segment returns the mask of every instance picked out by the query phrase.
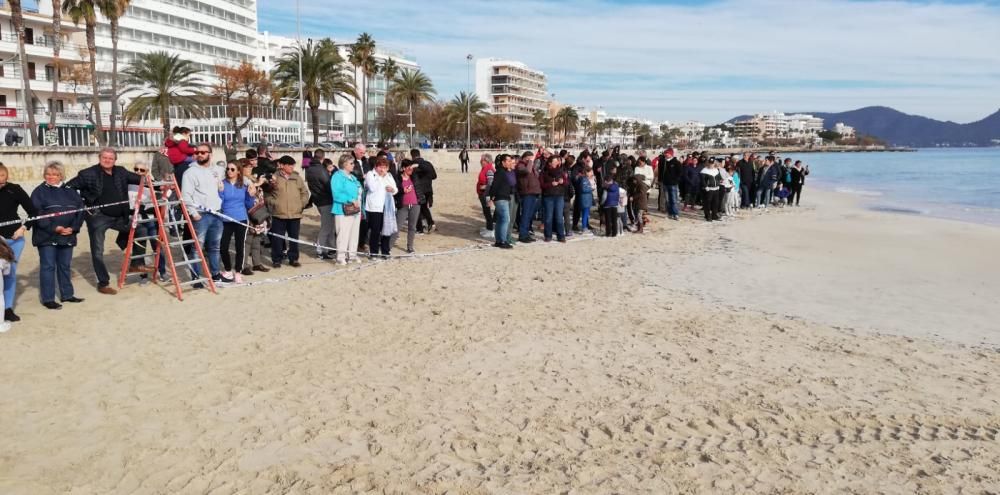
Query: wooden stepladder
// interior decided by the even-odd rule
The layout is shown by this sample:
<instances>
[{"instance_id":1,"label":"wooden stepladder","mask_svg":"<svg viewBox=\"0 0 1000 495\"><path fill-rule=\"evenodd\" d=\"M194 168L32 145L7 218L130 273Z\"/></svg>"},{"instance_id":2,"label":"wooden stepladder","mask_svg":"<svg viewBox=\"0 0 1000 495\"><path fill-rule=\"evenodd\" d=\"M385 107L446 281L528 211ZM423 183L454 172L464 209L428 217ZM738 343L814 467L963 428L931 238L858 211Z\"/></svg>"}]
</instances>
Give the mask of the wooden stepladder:
<instances>
[{"instance_id":1,"label":"wooden stepladder","mask_svg":"<svg viewBox=\"0 0 1000 495\"><path fill-rule=\"evenodd\" d=\"M133 247L138 243L142 245L147 241L155 241L154 262L151 276L154 283L158 282L158 275L162 257L168 267L177 298L183 301L183 292L186 287L200 288L206 286L215 294L216 288L210 274L208 265L186 206L181 198L180 190L176 182L171 180L154 182L149 175L142 177L136 197L134 210L118 283L119 290L125 285L127 277L145 274L145 272L130 269L132 261L146 257L146 253L133 255ZM192 281L181 282L178 275L178 268L187 268L192 274ZM147 225L156 222L156 233L149 236L149 229L143 227L136 236L137 228ZM201 274L195 277L193 268L197 265L201 265ZM142 215L144 207L152 210L152 215ZM190 234L191 239L184 239L185 227Z\"/></svg>"}]
</instances>

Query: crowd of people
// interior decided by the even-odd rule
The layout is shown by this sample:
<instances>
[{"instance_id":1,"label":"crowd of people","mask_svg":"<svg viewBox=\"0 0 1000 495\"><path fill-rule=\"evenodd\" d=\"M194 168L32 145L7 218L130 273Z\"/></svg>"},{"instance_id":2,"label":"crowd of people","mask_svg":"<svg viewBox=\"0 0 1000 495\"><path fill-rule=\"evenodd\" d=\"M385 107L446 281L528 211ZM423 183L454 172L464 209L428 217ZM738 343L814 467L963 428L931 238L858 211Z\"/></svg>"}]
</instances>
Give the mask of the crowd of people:
<instances>
[{"instance_id":1,"label":"crowd of people","mask_svg":"<svg viewBox=\"0 0 1000 495\"><path fill-rule=\"evenodd\" d=\"M138 223L127 272L145 279L156 268L161 279L171 278L163 251L153 266L147 265L146 254L157 251L159 216L184 236L188 258L197 259L191 239L198 239L209 273L202 275L200 261L188 265L192 285L197 289L205 276L217 283L243 283L242 277L287 267L300 268L300 244L314 248L316 257L345 265L364 257L385 258L404 231L406 253L414 253L415 235L438 229L432 214L436 168L415 148L406 155L383 149L371 154L360 144L334 161L322 149L304 153L300 164L291 156L272 157L266 147L247 150L241 158L227 145L225 162L213 162L210 143L190 144L190 130L178 127L149 164L139 160L129 169L117 164L117 152L110 147L99 151L99 162L67 180L62 163L50 162L44 168L44 181L30 193L8 180L8 170L0 163L0 269L3 273L4 331L21 318L14 312L17 267L29 229L40 259L39 280L41 304L56 311L64 304L84 302L74 294L70 264L82 225L87 225L91 258L99 294L116 295L104 259L106 231L116 231L116 245L125 251L135 211L145 222ZM481 155L476 188L487 231L500 249L511 249L516 242L535 242L537 225L545 242L564 242L575 234L597 234L598 224L606 237L615 237L625 232L641 233L649 229L649 198L653 189L659 189L658 209L676 221L684 210L701 208L708 222L735 215L737 210L787 204L798 206L808 166L775 156L712 157L705 153L689 153L682 161L670 148L652 159L642 151L632 157L615 148L598 153L586 149L577 155L544 149L520 154ZM300 240L301 222L307 209L316 207L320 226L316 239ZM154 196L160 201L182 201L190 215L192 228L186 229L179 209L163 207L157 216L150 198ZM170 183L177 184L181 198L173 198ZM146 184L157 184L153 190L140 190Z\"/></svg>"},{"instance_id":2,"label":"crowd of people","mask_svg":"<svg viewBox=\"0 0 1000 495\"><path fill-rule=\"evenodd\" d=\"M533 225L539 223L545 243L554 239L562 243L575 234L598 234L590 219L595 210L604 236L615 237L624 232L644 233L649 227L649 199L653 189L658 189L657 210L678 221L681 212L701 208L708 223L735 216L738 209L758 208L765 209L770 206L799 205L802 188L809 170L801 161L783 160L772 153L763 157L747 152L740 159L735 155L717 157L701 152L688 153L683 160L675 156L675 149L669 148L651 159L644 150L635 155L625 155L617 147L597 154L586 148L576 156L565 149L556 153L546 149L514 155L500 154L494 157L487 153L482 154L476 190L485 220L485 232L492 232L496 247L510 250L515 242L536 242Z\"/></svg>"}]
</instances>

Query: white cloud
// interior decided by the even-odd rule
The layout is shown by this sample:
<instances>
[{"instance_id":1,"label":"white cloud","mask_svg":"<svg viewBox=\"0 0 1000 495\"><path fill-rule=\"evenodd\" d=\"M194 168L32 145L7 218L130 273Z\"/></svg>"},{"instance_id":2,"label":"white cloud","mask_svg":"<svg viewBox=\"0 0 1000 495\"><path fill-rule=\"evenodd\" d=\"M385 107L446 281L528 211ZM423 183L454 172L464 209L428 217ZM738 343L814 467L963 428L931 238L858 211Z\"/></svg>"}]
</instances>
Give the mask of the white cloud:
<instances>
[{"instance_id":1,"label":"white cloud","mask_svg":"<svg viewBox=\"0 0 1000 495\"><path fill-rule=\"evenodd\" d=\"M1000 8L984 4L910 3L895 1L852 2L837 0L782 1L776 0L731 0L691 6L672 4L513 0L504 2L381 0L364 3L318 0L301 0L307 35L354 39L360 31L370 32L380 43L412 54L434 81L442 97L466 89L466 55L516 59L549 74L550 89L561 102L604 107L613 113L626 112L655 119L720 121L738 114L776 109L838 111L876 104L892 106L906 112L963 122L977 120L1000 106ZM268 21L274 7L261 2L261 24L284 34L294 33L294 12L283 11L283 17ZM781 81L808 81L801 85Z\"/></svg>"}]
</instances>

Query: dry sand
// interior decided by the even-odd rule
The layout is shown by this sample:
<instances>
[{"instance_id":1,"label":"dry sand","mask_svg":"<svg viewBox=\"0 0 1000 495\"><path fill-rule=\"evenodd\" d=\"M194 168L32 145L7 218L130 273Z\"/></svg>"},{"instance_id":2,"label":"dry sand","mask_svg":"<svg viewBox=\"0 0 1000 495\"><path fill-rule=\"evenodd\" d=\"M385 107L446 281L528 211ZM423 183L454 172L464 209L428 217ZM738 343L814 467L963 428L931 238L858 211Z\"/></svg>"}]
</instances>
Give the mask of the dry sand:
<instances>
[{"instance_id":1,"label":"dry sand","mask_svg":"<svg viewBox=\"0 0 1000 495\"><path fill-rule=\"evenodd\" d=\"M522 246L510 251L479 249L451 255L337 269L315 259L270 273L275 283L197 293L180 303L159 287L129 286L116 297L97 295L86 249L78 249L74 263L77 291L87 302L51 312L37 304L37 255L30 248L23 257L18 311L25 320L0 338L0 494L448 493L452 494L719 493L1000 493L1000 418L997 414L1000 383L1000 264L991 261L1000 229L865 211L845 198L806 188L804 208L759 214L733 222L706 224L689 214L679 223L656 217L656 230L648 235ZM440 234L418 237L417 250L426 253L471 245L479 225L472 175L443 172L436 188ZM305 272L322 275L286 282L277 280Z\"/></svg>"}]
</instances>

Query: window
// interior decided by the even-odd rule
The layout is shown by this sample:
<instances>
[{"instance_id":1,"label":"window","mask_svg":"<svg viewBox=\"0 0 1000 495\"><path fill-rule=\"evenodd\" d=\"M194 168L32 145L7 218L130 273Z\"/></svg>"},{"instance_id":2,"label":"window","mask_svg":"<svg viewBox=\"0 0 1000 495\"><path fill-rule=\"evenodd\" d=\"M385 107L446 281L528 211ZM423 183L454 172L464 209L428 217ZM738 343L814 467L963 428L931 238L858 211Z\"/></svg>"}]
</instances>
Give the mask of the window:
<instances>
[{"instance_id":1,"label":"window","mask_svg":"<svg viewBox=\"0 0 1000 495\"><path fill-rule=\"evenodd\" d=\"M7 96L5 95L0 95L0 107L6 107L7 105Z\"/></svg>"},{"instance_id":2,"label":"window","mask_svg":"<svg viewBox=\"0 0 1000 495\"><path fill-rule=\"evenodd\" d=\"M33 29L31 28L25 28L24 30L25 44L34 44L34 36Z\"/></svg>"},{"instance_id":3,"label":"window","mask_svg":"<svg viewBox=\"0 0 1000 495\"><path fill-rule=\"evenodd\" d=\"M33 62L29 62L28 65L28 75L29 79L34 80L36 79L36 70L35 63Z\"/></svg>"},{"instance_id":4,"label":"window","mask_svg":"<svg viewBox=\"0 0 1000 495\"><path fill-rule=\"evenodd\" d=\"M46 65L45 68L45 73L46 79L52 81L55 77L55 67L52 65Z\"/></svg>"}]
</instances>

